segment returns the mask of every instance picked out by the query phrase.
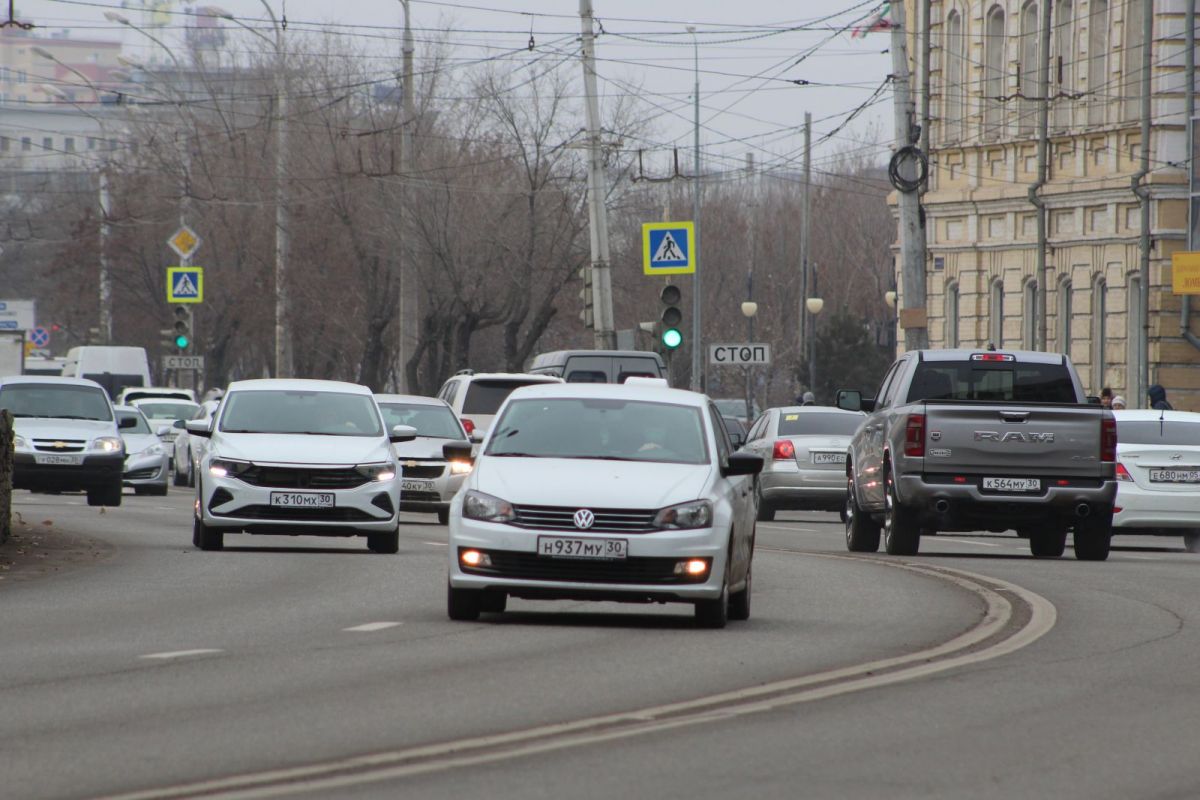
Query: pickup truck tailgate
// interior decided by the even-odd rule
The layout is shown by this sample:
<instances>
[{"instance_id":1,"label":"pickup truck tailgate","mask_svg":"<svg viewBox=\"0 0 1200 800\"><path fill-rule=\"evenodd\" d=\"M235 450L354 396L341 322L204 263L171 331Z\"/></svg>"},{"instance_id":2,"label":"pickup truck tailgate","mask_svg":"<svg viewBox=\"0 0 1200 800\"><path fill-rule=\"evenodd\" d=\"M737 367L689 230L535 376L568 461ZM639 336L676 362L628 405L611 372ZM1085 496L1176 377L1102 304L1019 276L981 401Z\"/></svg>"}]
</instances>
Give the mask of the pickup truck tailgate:
<instances>
[{"instance_id":1,"label":"pickup truck tailgate","mask_svg":"<svg viewBox=\"0 0 1200 800\"><path fill-rule=\"evenodd\" d=\"M998 409L994 404L945 401L928 401L925 405L926 414L925 471L938 473L960 471L973 474L1006 475L1054 475L1080 477L1104 477L1100 458L1102 408L1079 405L1039 404L1013 404Z\"/></svg>"}]
</instances>

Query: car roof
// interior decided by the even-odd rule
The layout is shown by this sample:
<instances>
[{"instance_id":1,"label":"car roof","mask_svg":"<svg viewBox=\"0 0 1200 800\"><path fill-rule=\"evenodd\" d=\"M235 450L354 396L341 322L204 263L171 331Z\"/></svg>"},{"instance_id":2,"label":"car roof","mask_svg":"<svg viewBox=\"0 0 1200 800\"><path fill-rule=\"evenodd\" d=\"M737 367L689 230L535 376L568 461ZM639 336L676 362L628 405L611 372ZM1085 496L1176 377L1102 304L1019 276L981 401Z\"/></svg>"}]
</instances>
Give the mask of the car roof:
<instances>
[{"instance_id":1,"label":"car roof","mask_svg":"<svg viewBox=\"0 0 1200 800\"><path fill-rule=\"evenodd\" d=\"M864 416L864 412L860 411L852 411L832 406L809 405L805 406L786 406L769 408L767 411L777 411L790 414L798 413L802 414L815 413L831 413L855 416Z\"/></svg>"},{"instance_id":2,"label":"car roof","mask_svg":"<svg viewBox=\"0 0 1200 800\"><path fill-rule=\"evenodd\" d=\"M543 385L521 387L515 390L509 397L513 399L588 398L604 398L637 400L685 405L702 408L707 405L708 399L705 395L685 390L633 384L585 383L571 383L555 382Z\"/></svg>"},{"instance_id":3,"label":"car roof","mask_svg":"<svg viewBox=\"0 0 1200 800\"><path fill-rule=\"evenodd\" d=\"M374 396L377 402L381 404L386 403L404 403L418 405L440 406L449 408L448 404L440 398L417 395L393 394L375 394Z\"/></svg>"},{"instance_id":4,"label":"car roof","mask_svg":"<svg viewBox=\"0 0 1200 800\"><path fill-rule=\"evenodd\" d=\"M498 373L479 373L456 375L451 377L470 380L485 379L527 379L531 382L535 382L554 383L563 382L560 377L541 374L529 373Z\"/></svg>"},{"instance_id":5,"label":"car roof","mask_svg":"<svg viewBox=\"0 0 1200 800\"><path fill-rule=\"evenodd\" d=\"M144 414L137 407L130 405L113 405L114 411L121 412L133 413L144 416Z\"/></svg>"},{"instance_id":6,"label":"car roof","mask_svg":"<svg viewBox=\"0 0 1200 800\"><path fill-rule=\"evenodd\" d=\"M1132 409L1119 409L1111 411L1118 421L1157 421L1161 420L1169 422L1190 422L1195 423L1200 422L1200 413L1174 410Z\"/></svg>"},{"instance_id":7,"label":"car roof","mask_svg":"<svg viewBox=\"0 0 1200 800\"><path fill-rule=\"evenodd\" d=\"M199 405L196 401L188 400L184 398L164 397L147 397L143 398L138 398L128 401L130 405L135 406L143 403L166 404L185 404L193 407Z\"/></svg>"},{"instance_id":8,"label":"car roof","mask_svg":"<svg viewBox=\"0 0 1200 800\"><path fill-rule=\"evenodd\" d=\"M268 378L236 381L229 384L227 393L238 391L294 391L327 392L356 394L370 396L372 392L368 387L354 383L326 380L304 379L288 379Z\"/></svg>"},{"instance_id":9,"label":"car roof","mask_svg":"<svg viewBox=\"0 0 1200 800\"><path fill-rule=\"evenodd\" d=\"M43 375L13 375L0 377L0 384L5 385L30 384L48 384L82 386L92 387L103 390L100 384L92 380L81 378Z\"/></svg>"}]
</instances>

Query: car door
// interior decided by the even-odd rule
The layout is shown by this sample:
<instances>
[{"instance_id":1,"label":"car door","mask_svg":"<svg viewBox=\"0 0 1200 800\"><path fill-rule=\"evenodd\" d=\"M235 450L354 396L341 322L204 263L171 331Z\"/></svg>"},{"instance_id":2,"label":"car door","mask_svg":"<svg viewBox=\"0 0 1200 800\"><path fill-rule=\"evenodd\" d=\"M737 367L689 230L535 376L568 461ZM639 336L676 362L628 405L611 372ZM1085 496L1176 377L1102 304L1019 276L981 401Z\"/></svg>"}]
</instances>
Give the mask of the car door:
<instances>
[{"instance_id":1,"label":"car door","mask_svg":"<svg viewBox=\"0 0 1200 800\"><path fill-rule=\"evenodd\" d=\"M902 358L894 363L885 376L877 394L875 409L854 439L858 442L857 451L852 455L860 502L870 509L882 509L885 493L881 478L887 422L890 397L899 381L905 362Z\"/></svg>"},{"instance_id":2,"label":"car door","mask_svg":"<svg viewBox=\"0 0 1200 800\"><path fill-rule=\"evenodd\" d=\"M768 433L772 426L771 421L775 411L769 410L755 422L748 435L748 440L744 448L748 451L765 459L770 459L773 442L768 438Z\"/></svg>"},{"instance_id":3,"label":"car door","mask_svg":"<svg viewBox=\"0 0 1200 800\"><path fill-rule=\"evenodd\" d=\"M752 536L756 515L753 490L753 476L741 476L719 477L716 483L732 510L731 554L730 581L735 583L743 579L750 565ZM716 449L716 463L721 468L727 466L732 449L720 413L711 403L709 409L710 424L713 430Z\"/></svg>"}]
</instances>

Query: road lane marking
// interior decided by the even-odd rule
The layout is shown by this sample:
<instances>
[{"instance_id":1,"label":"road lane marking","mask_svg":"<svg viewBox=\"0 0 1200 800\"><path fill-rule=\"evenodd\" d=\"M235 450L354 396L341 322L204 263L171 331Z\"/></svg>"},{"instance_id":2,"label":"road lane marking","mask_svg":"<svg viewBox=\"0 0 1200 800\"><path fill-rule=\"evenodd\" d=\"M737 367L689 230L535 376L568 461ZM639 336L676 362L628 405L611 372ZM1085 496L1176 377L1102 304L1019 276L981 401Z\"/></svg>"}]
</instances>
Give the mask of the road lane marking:
<instances>
[{"instance_id":1,"label":"road lane marking","mask_svg":"<svg viewBox=\"0 0 1200 800\"><path fill-rule=\"evenodd\" d=\"M774 523L770 523L758 522L756 526L761 527L772 528L782 530L816 533L822 532L817 529L804 527L799 527L795 525L785 525Z\"/></svg>"},{"instance_id":2,"label":"road lane marking","mask_svg":"<svg viewBox=\"0 0 1200 800\"><path fill-rule=\"evenodd\" d=\"M345 628L342 630L345 632L372 632L386 629L398 626L403 624L402 622L384 621L373 622Z\"/></svg>"},{"instance_id":3,"label":"road lane marking","mask_svg":"<svg viewBox=\"0 0 1200 800\"><path fill-rule=\"evenodd\" d=\"M290 768L269 770L111 796L106 800L160 800L195 797L247 800L315 792L331 794L348 787L500 761L719 721L917 679L1006 655L1030 645L1054 627L1057 611L1050 601L1018 585L968 571L867 556L848 556L773 550L783 554L868 562L946 581L978 597L987 610L974 627L945 642L913 653L824 671L679 702L508 732L381 752ZM1021 605L1021 616L1013 605Z\"/></svg>"},{"instance_id":4,"label":"road lane marking","mask_svg":"<svg viewBox=\"0 0 1200 800\"><path fill-rule=\"evenodd\" d=\"M443 547L448 546L448 542L427 541L423 541L424 544L435 546L441 546Z\"/></svg>"},{"instance_id":5,"label":"road lane marking","mask_svg":"<svg viewBox=\"0 0 1200 800\"><path fill-rule=\"evenodd\" d=\"M218 649L200 648L202 649L195 649L163 652L144 655L140 656L141 659L149 659L164 660L219 653L225 651Z\"/></svg>"},{"instance_id":6,"label":"road lane marking","mask_svg":"<svg viewBox=\"0 0 1200 800\"><path fill-rule=\"evenodd\" d=\"M941 541L972 545L1000 548L1004 545L994 543L944 537L938 536L930 541Z\"/></svg>"}]
</instances>

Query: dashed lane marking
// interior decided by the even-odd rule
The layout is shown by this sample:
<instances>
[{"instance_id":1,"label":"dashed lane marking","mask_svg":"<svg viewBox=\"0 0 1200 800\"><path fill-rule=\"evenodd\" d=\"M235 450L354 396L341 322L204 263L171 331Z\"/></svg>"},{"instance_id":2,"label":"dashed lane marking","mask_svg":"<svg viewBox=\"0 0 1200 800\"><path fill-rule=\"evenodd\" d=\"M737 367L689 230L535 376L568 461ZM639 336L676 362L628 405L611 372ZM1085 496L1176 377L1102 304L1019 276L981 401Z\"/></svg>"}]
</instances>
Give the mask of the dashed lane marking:
<instances>
[{"instance_id":1,"label":"dashed lane marking","mask_svg":"<svg viewBox=\"0 0 1200 800\"><path fill-rule=\"evenodd\" d=\"M143 655L139 657L143 659L165 660L221 653L225 651L219 649L202 648L196 649L163 652Z\"/></svg>"},{"instance_id":2,"label":"dashed lane marking","mask_svg":"<svg viewBox=\"0 0 1200 800\"><path fill-rule=\"evenodd\" d=\"M402 622L390 621L380 621L378 622L372 622L346 628L342 630L346 632L372 632L386 629L398 626L403 624Z\"/></svg>"},{"instance_id":3,"label":"dashed lane marking","mask_svg":"<svg viewBox=\"0 0 1200 800\"><path fill-rule=\"evenodd\" d=\"M445 547L448 546L448 542L428 541L421 542L428 545Z\"/></svg>"}]
</instances>

